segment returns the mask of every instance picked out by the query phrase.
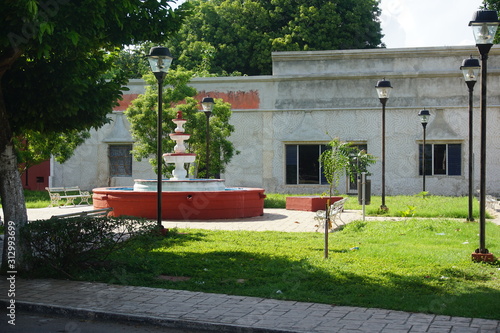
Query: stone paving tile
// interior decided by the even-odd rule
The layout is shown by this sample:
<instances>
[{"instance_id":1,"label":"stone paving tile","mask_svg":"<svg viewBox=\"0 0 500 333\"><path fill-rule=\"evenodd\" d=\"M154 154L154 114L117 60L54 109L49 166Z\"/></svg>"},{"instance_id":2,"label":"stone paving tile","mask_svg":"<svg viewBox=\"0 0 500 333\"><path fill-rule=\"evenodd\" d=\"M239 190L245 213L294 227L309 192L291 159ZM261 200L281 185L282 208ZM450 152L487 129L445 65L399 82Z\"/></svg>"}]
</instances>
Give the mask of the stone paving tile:
<instances>
[{"instance_id":1,"label":"stone paving tile","mask_svg":"<svg viewBox=\"0 0 500 333\"><path fill-rule=\"evenodd\" d=\"M345 320L358 320L364 321L370 319L372 316L372 314L368 313L352 312L347 314L342 318Z\"/></svg>"},{"instance_id":2,"label":"stone paving tile","mask_svg":"<svg viewBox=\"0 0 500 333\"><path fill-rule=\"evenodd\" d=\"M362 320L354 320L350 319L352 320L338 320L340 321L336 322L344 328L349 329L360 329L360 328L365 322Z\"/></svg>"},{"instance_id":3,"label":"stone paving tile","mask_svg":"<svg viewBox=\"0 0 500 333\"><path fill-rule=\"evenodd\" d=\"M408 332L411 333L416 333L427 332L429 325L424 325L414 324Z\"/></svg>"},{"instance_id":4,"label":"stone paving tile","mask_svg":"<svg viewBox=\"0 0 500 333\"><path fill-rule=\"evenodd\" d=\"M483 332L478 329L480 328L467 327L453 327L450 333L480 333Z\"/></svg>"},{"instance_id":5,"label":"stone paving tile","mask_svg":"<svg viewBox=\"0 0 500 333\"><path fill-rule=\"evenodd\" d=\"M388 323L376 323L369 321L371 322L366 322L362 325L361 325L360 329L365 331L369 331L375 333L381 332L386 328L387 324Z\"/></svg>"},{"instance_id":6,"label":"stone paving tile","mask_svg":"<svg viewBox=\"0 0 500 333\"><path fill-rule=\"evenodd\" d=\"M433 326L429 327L427 331L425 332L434 333L449 333L451 330L451 326L446 328L447 327L431 327Z\"/></svg>"},{"instance_id":7,"label":"stone paving tile","mask_svg":"<svg viewBox=\"0 0 500 333\"><path fill-rule=\"evenodd\" d=\"M480 327L478 326L484 327L488 326L486 327L496 328L500 327L499 325L499 321L484 319L478 318L474 318L473 320L472 318L471 326L474 327Z\"/></svg>"},{"instance_id":8,"label":"stone paving tile","mask_svg":"<svg viewBox=\"0 0 500 333\"><path fill-rule=\"evenodd\" d=\"M408 317L407 323L414 324L429 324L435 319L435 315L425 314L412 313L409 318Z\"/></svg>"},{"instance_id":9,"label":"stone paving tile","mask_svg":"<svg viewBox=\"0 0 500 333\"><path fill-rule=\"evenodd\" d=\"M402 330L409 331L412 327L412 325L408 324L401 325L401 324L394 323L390 321L387 325L386 328L389 329Z\"/></svg>"}]
</instances>

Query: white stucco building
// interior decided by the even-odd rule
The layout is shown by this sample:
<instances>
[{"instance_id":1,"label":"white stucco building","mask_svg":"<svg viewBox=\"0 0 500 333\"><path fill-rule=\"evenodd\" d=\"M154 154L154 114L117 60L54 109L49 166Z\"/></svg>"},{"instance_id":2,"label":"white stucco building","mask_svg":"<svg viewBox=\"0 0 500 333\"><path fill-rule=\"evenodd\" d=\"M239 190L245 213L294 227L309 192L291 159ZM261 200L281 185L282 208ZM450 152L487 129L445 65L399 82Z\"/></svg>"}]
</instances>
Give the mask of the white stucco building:
<instances>
[{"instance_id":1,"label":"white stucco building","mask_svg":"<svg viewBox=\"0 0 500 333\"><path fill-rule=\"evenodd\" d=\"M426 176L426 190L435 195L467 195L468 181L468 91L459 68L463 60L471 55L479 57L475 46L454 47L291 52L273 53L273 75L267 76L199 78L193 80L192 85L204 96L220 97L233 104L232 122L236 129L230 139L241 153L235 156L223 176L227 186L261 187L270 193L322 193L329 187L323 183L317 160L321 147L335 137L361 146L380 160L370 168L373 194L381 194L381 137L382 107L375 90L376 82L384 78L390 81L393 87L386 109L386 195L415 194L422 190L419 150L424 135L417 112L425 108L432 113L427 129L426 149L432 150L432 158L428 161L431 174ZM75 152L75 156L63 164L51 163L50 186L76 185L86 189L105 186L133 185L133 178L156 178L148 162L128 162L127 166L109 166L122 158L115 158L127 150L132 141L123 111L127 104L112 113L113 122L92 133L92 137ZM500 126L500 47L493 47L488 61L487 166L487 193L495 195L500 194L500 140L498 133ZM474 93L474 157L476 190L479 184L480 118L479 102L480 85L478 81ZM144 82L133 80L124 102L129 101L144 90ZM338 188L339 193L356 193L345 179Z\"/></svg>"}]
</instances>

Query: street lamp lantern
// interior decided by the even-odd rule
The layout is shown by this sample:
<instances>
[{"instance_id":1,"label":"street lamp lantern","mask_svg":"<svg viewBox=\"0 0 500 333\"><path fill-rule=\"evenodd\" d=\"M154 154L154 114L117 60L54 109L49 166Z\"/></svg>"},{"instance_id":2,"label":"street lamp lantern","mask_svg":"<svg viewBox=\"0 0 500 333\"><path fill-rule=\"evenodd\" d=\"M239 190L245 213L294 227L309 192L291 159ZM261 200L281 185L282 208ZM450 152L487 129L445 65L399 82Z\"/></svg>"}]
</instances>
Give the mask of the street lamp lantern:
<instances>
[{"instance_id":1,"label":"street lamp lantern","mask_svg":"<svg viewBox=\"0 0 500 333\"><path fill-rule=\"evenodd\" d=\"M462 72L469 91L469 155L468 176L469 180L468 199L468 214L467 221L474 221L473 212L473 200L474 196L473 191L474 187L473 164L474 166L473 139L473 92L475 84L480 73L481 66L479 60L472 57L472 54L470 58L464 59L460 68Z\"/></svg>"},{"instance_id":2,"label":"street lamp lantern","mask_svg":"<svg viewBox=\"0 0 500 333\"><path fill-rule=\"evenodd\" d=\"M428 122L430 117L430 113L429 110L423 109L422 111L421 109L418 115L420 118L422 126L425 128Z\"/></svg>"},{"instance_id":3,"label":"street lamp lantern","mask_svg":"<svg viewBox=\"0 0 500 333\"><path fill-rule=\"evenodd\" d=\"M207 113L211 114L214 104L214 99L210 97L204 97L201 102L202 106L204 112Z\"/></svg>"},{"instance_id":4,"label":"street lamp lantern","mask_svg":"<svg viewBox=\"0 0 500 333\"><path fill-rule=\"evenodd\" d=\"M385 80L385 77L384 79L377 82L376 88L378 96L381 99L388 99L391 91L392 89L392 85L391 87L390 81Z\"/></svg>"},{"instance_id":5,"label":"street lamp lantern","mask_svg":"<svg viewBox=\"0 0 500 333\"><path fill-rule=\"evenodd\" d=\"M385 110L386 104L390 94L392 87L389 80L388 82L385 78L382 80L378 81L375 87L380 101L382 105L382 179L381 204L380 209L387 212L388 208L385 204Z\"/></svg>"},{"instance_id":6,"label":"street lamp lantern","mask_svg":"<svg viewBox=\"0 0 500 333\"><path fill-rule=\"evenodd\" d=\"M425 161L425 155L426 135L426 127L428 123L430 117L430 113L429 110L424 109L420 111L418 115L420 118L421 123L423 128L423 135L422 156L422 167L423 183L423 187L422 191L425 191L425 178L426 174Z\"/></svg>"},{"instance_id":7,"label":"street lamp lantern","mask_svg":"<svg viewBox=\"0 0 500 333\"><path fill-rule=\"evenodd\" d=\"M210 145L210 127L209 129L210 121L209 121L215 102L214 104L214 99L210 97L204 97L201 102L202 107L204 112L206 116L206 156L205 167L206 171L205 175L208 180L209 177L209 167Z\"/></svg>"},{"instance_id":8,"label":"street lamp lantern","mask_svg":"<svg viewBox=\"0 0 500 333\"><path fill-rule=\"evenodd\" d=\"M168 48L164 47L152 47L149 54L147 56L152 72L156 75L158 73L162 73L166 75L171 64L173 59Z\"/></svg>"},{"instance_id":9,"label":"street lamp lantern","mask_svg":"<svg viewBox=\"0 0 500 333\"><path fill-rule=\"evenodd\" d=\"M157 127L157 225L160 231L163 232L164 228L161 222L162 218L162 167L163 163L162 156L162 122L163 124L162 115L162 106L163 84L165 78L173 59L168 48L164 47L152 47L149 54L147 56L151 69L155 76L158 82L158 104Z\"/></svg>"},{"instance_id":10,"label":"street lamp lantern","mask_svg":"<svg viewBox=\"0 0 500 333\"><path fill-rule=\"evenodd\" d=\"M460 68L460 71L461 69L463 74L465 82L476 82L478 77L479 77L481 67L480 64L479 59L474 59L471 54L470 58L464 59Z\"/></svg>"},{"instance_id":11,"label":"street lamp lantern","mask_svg":"<svg viewBox=\"0 0 500 333\"><path fill-rule=\"evenodd\" d=\"M479 10L474 13L473 18L469 23L472 28L475 40L477 45L484 44L493 44L493 42L499 23L497 12L493 10Z\"/></svg>"}]
</instances>

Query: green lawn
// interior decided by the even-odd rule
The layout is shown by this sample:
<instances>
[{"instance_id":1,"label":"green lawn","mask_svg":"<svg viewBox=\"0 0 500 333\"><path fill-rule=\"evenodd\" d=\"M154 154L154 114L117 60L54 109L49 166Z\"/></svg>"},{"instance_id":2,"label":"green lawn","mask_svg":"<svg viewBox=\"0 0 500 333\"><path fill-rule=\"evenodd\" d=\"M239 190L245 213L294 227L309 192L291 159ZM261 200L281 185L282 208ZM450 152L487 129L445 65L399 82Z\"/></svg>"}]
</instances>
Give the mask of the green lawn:
<instances>
[{"instance_id":1,"label":"green lawn","mask_svg":"<svg viewBox=\"0 0 500 333\"><path fill-rule=\"evenodd\" d=\"M468 215L468 197L452 197L428 195L428 196L417 195L407 196L402 195L400 196L386 196L386 205L390 210L387 212L381 212L379 208L381 204L381 196L372 196L370 205L366 205L365 211L367 215L409 217L426 217L433 218L437 217L450 218L466 218ZM266 208L285 208L286 204L286 197L293 196L288 194L266 194L265 205ZM362 206L358 204L357 196L341 195L350 197L346 203L345 208L349 210L361 210ZM478 200L474 197L473 204L473 214L475 219L479 218L479 205ZM488 218L492 217L487 215Z\"/></svg>"},{"instance_id":2,"label":"green lawn","mask_svg":"<svg viewBox=\"0 0 500 333\"><path fill-rule=\"evenodd\" d=\"M478 224L450 220L411 219L403 222L387 221L367 222L357 221L346 226L343 230L329 235L329 259L324 259L324 235L320 233L254 232L244 231L176 230L166 238L134 243L111 258L112 265L102 269L88 269L72 273L76 279L133 285L263 297L268 298L353 306L370 307L458 316L500 319L500 264L473 263L470 255L477 246ZM492 253L500 254L500 227L487 223L487 243Z\"/></svg>"}]
</instances>

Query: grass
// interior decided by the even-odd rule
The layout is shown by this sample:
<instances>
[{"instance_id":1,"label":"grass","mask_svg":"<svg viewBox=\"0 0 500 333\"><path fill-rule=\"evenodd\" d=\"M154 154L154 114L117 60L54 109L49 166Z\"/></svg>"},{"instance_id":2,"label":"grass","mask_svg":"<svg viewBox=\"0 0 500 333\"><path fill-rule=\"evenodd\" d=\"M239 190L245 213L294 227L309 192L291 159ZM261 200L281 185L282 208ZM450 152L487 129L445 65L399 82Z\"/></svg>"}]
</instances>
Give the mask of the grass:
<instances>
[{"instance_id":1,"label":"grass","mask_svg":"<svg viewBox=\"0 0 500 333\"><path fill-rule=\"evenodd\" d=\"M24 192L26 208L30 209L35 208L45 208L49 206L51 202L50 201L50 197L47 191L24 190ZM75 199L74 202L77 206L80 202L80 199ZM0 208L2 207L0 203Z\"/></svg>"},{"instance_id":2,"label":"grass","mask_svg":"<svg viewBox=\"0 0 500 333\"><path fill-rule=\"evenodd\" d=\"M50 204L50 199L49 195L47 191L39 191L25 190L24 192L26 207L29 208L45 208L49 206Z\"/></svg>"},{"instance_id":3,"label":"grass","mask_svg":"<svg viewBox=\"0 0 500 333\"><path fill-rule=\"evenodd\" d=\"M45 208L49 206L50 204L50 199L49 195L47 191L24 190L24 193L26 208ZM0 209L2 207L1 203L0 205Z\"/></svg>"},{"instance_id":4,"label":"grass","mask_svg":"<svg viewBox=\"0 0 500 333\"><path fill-rule=\"evenodd\" d=\"M471 253L476 247L478 223L468 223L452 220L409 219L403 222L387 221L353 222L340 231L329 235L329 259L323 259L324 235L320 233L254 232L246 231L174 230L167 237L131 242L129 247L114 255L106 268L88 269L73 273L76 279L121 284L262 297L267 298L386 309L480 318L500 319L498 304L500 297L500 263L488 264L471 262ZM500 227L487 223L488 244L492 253L500 253Z\"/></svg>"},{"instance_id":5,"label":"grass","mask_svg":"<svg viewBox=\"0 0 500 333\"><path fill-rule=\"evenodd\" d=\"M385 201L389 211L387 212L381 212L379 208L381 204L381 196L371 196L371 204L365 206L366 215L377 216L419 217L438 218L467 218L468 214L468 197L452 197L428 195L424 196L420 195L406 196L386 196ZM266 208L285 208L286 204L286 197L293 195L285 194L266 194L265 205ZM361 210L362 206L358 204L357 196L351 196L344 207L349 210ZM479 203L477 199L473 199L473 215L475 219L479 219ZM492 217L487 214L487 219ZM344 197L347 195L339 195Z\"/></svg>"}]
</instances>

